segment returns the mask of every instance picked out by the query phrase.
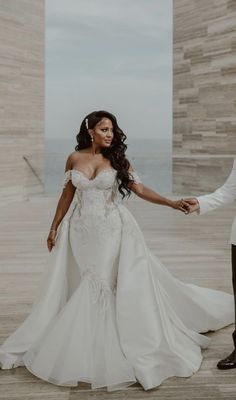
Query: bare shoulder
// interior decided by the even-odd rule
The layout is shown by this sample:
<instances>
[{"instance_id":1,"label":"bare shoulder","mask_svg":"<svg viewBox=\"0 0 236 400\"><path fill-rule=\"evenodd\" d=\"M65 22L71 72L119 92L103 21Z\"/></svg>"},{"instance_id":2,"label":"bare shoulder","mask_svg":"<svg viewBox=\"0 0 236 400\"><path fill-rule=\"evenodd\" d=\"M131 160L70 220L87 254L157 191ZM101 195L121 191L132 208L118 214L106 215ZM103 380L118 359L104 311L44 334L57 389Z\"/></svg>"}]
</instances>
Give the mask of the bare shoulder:
<instances>
[{"instance_id":1,"label":"bare shoulder","mask_svg":"<svg viewBox=\"0 0 236 400\"><path fill-rule=\"evenodd\" d=\"M68 155L66 163L65 171L72 169L74 164L75 164L78 159L79 161L80 155L81 154L77 151L74 151Z\"/></svg>"},{"instance_id":2,"label":"bare shoulder","mask_svg":"<svg viewBox=\"0 0 236 400\"><path fill-rule=\"evenodd\" d=\"M76 151L76 150L69 154L69 155L66 162L66 167L65 169L66 171L72 169L76 165L81 164L81 165L87 162L89 158L90 157L88 157L90 153L85 149L81 149L83 150Z\"/></svg>"}]
</instances>

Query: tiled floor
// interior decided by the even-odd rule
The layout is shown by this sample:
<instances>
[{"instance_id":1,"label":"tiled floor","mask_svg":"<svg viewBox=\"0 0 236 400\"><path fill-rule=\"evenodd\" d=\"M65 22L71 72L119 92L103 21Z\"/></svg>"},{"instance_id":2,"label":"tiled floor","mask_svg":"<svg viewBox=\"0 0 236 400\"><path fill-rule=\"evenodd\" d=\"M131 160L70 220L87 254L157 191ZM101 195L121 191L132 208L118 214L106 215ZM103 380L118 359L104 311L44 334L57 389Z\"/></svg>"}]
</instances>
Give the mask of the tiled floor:
<instances>
[{"instance_id":1,"label":"tiled floor","mask_svg":"<svg viewBox=\"0 0 236 400\"><path fill-rule=\"evenodd\" d=\"M236 209L234 204L200 217L196 215L188 216L176 211L149 203L135 197L129 201L127 206L136 218L142 229L146 240L152 251L159 256L172 273L183 281L223 290L232 293L229 236L232 219ZM56 204L56 198L33 197L28 201L3 206L0 215L0 343L12 332L29 313L41 271L47 254L46 241L49 226L53 217ZM171 378L162 383L159 387L145 392L139 384L131 386L126 391L107 392L103 389L92 391L89 384L81 383L77 388L59 387L40 380L23 367L10 370L0 370L0 400L34 400L39 399L74 400L84 399L158 399L165 400L173 399L177 400L214 399L236 399L236 369L222 372L216 368L217 361L232 350L232 342L231 337L232 325L217 332L208 334L213 339L210 347L204 351L204 360L200 369L196 374L189 378Z\"/></svg>"}]
</instances>

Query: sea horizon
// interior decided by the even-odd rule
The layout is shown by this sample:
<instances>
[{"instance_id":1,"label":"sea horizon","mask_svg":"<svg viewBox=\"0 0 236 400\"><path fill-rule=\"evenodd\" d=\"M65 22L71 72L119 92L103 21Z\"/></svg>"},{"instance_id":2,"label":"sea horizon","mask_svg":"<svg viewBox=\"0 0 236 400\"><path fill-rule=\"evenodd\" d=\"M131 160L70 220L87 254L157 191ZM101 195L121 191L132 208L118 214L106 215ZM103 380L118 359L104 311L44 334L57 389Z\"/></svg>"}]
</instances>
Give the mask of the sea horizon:
<instances>
[{"instance_id":1,"label":"sea horizon","mask_svg":"<svg viewBox=\"0 0 236 400\"><path fill-rule=\"evenodd\" d=\"M130 139L125 142L128 145L126 154L135 169L145 184L147 186L161 193L171 193L172 189L172 165L171 167L172 150L171 141L166 139L154 139L150 138L146 139L140 138ZM49 138L45 138L45 194L57 194L60 192L63 178L66 160L69 154L75 149L76 143L76 139L56 138L58 139Z\"/></svg>"}]
</instances>

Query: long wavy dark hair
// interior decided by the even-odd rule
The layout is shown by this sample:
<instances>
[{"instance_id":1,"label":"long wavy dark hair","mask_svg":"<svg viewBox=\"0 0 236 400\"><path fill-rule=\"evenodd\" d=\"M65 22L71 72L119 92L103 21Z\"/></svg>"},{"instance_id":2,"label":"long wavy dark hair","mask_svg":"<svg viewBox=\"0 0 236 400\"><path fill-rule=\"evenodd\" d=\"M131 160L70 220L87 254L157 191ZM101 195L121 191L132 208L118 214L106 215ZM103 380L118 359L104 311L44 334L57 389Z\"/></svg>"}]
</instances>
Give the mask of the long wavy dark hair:
<instances>
[{"instance_id":1,"label":"long wavy dark hair","mask_svg":"<svg viewBox=\"0 0 236 400\"><path fill-rule=\"evenodd\" d=\"M98 111L94 111L87 115L83 120L81 124L79 133L76 136L77 144L75 148L76 151L87 148L91 146L91 137L87 129L85 120L88 119L88 128L93 129L97 123L99 123L104 117L110 119L113 125L113 139L110 146L105 148L105 147L101 149L101 152L104 157L110 160L111 166L118 172L116 177L118 184L118 189L121 194L123 199L126 196L130 197L131 191L128 186L127 186L129 182L133 180L128 171L130 164L129 160L126 158L125 153L127 146L124 141L128 138L118 125L117 120L115 116L109 112L102 110Z\"/></svg>"}]
</instances>

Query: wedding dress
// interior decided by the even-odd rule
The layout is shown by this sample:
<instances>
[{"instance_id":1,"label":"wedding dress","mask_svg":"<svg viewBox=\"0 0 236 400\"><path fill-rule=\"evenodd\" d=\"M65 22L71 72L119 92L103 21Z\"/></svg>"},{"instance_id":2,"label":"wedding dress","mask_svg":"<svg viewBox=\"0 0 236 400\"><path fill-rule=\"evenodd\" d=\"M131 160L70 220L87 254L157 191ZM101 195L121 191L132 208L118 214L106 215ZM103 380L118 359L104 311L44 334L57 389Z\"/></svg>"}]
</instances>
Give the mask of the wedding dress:
<instances>
[{"instance_id":1,"label":"wedding dress","mask_svg":"<svg viewBox=\"0 0 236 400\"><path fill-rule=\"evenodd\" d=\"M76 188L73 200L59 227L56 243L48 257L30 314L18 328L8 337L0 348L0 363L2 370L24 365L33 375L53 384L67 386L76 386L81 381L91 383L91 389L105 387L109 391L126 388L138 381L146 391L159 385L170 376L189 377L198 370L202 361L201 349L207 347L211 340L202 333L212 330L217 330L234 322L234 302L232 294L184 283L172 276L167 269L146 245L143 234L133 216L123 203L116 179L116 169L108 168L99 173L94 179L90 179L81 171L73 169L66 172L64 178L64 187L70 179ZM131 173L137 183L141 181L136 171Z\"/></svg>"}]
</instances>

